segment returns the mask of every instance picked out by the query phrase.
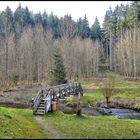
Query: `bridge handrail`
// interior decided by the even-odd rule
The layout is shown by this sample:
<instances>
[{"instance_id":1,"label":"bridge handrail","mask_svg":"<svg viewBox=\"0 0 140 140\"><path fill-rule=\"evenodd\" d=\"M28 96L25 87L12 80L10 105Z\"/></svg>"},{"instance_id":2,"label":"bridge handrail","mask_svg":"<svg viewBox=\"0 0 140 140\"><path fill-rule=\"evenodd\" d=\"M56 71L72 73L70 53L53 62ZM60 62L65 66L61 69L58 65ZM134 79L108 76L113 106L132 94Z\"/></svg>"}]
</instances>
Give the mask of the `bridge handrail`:
<instances>
[{"instance_id":1,"label":"bridge handrail","mask_svg":"<svg viewBox=\"0 0 140 140\"><path fill-rule=\"evenodd\" d=\"M43 97L43 90L42 89L40 90L39 91L35 98L33 102L33 112L37 111L37 109Z\"/></svg>"},{"instance_id":2,"label":"bridge handrail","mask_svg":"<svg viewBox=\"0 0 140 140\"><path fill-rule=\"evenodd\" d=\"M55 99L54 95L55 97L57 92L58 93L60 91L68 89L70 93L68 94L71 95L69 94L74 95L78 95L79 93L76 92L79 91L80 91L80 97L81 96L83 96L83 90L80 83L74 82L75 83L71 83L63 84L55 86L51 86L47 89L49 93L51 90L52 92L52 94L50 94L54 97L53 98L52 100L56 100Z\"/></svg>"},{"instance_id":3,"label":"bridge handrail","mask_svg":"<svg viewBox=\"0 0 140 140\"><path fill-rule=\"evenodd\" d=\"M49 91L48 93L44 100L45 100L45 112L47 113L50 107L51 107L51 101L52 103L51 99L51 95ZM49 105L49 107L47 106ZM49 98L50 98L50 99L49 100ZM50 103L50 104L49 104L49 103Z\"/></svg>"},{"instance_id":4,"label":"bridge handrail","mask_svg":"<svg viewBox=\"0 0 140 140\"><path fill-rule=\"evenodd\" d=\"M60 84L62 85L53 86L49 88L55 88L53 89L58 88L59 88L67 86L69 86L69 84Z\"/></svg>"},{"instance_id":5,"label":"bridge handrail","mask_svg":"<svg viewBox=\"0 0 140 140\"><path fill-rule=\"evenodd\" d=\"M55 89L56 88L61 88L62 87L63 88L67 86L67 87L72 86L80 83L75 82L73 83L62 84L60 85L54 86L50 86L49 89L51 88Z\"/></svg>"}]
</instances>

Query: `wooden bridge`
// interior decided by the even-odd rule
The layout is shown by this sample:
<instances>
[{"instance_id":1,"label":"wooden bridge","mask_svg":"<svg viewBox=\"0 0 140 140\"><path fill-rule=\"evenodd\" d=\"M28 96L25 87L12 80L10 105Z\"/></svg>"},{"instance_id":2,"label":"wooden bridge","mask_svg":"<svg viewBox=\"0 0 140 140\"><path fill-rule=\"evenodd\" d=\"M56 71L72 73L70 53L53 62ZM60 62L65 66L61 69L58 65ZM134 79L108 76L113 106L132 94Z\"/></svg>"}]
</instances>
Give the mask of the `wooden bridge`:
<instances>
[{"instance_id":1,"label":"wooden bridge","mask_svg":"<svg viewBox=\"0 0 140 140\"><path fill-rule=\"evenodd\" d=\"M82 97L83 95L83 90L80 83L71 83L67 84L64 84L56 86L53 86L47 89L41 89L38 93L36 97L34 98L33 103L33 114L37 114L40 115L45 114L49 111L52 111L52 106L54 102L58 102L62 100L65 100L65 98L71 95L78 96L79 99L81 95Z\"/></svg>"}]
</instances>

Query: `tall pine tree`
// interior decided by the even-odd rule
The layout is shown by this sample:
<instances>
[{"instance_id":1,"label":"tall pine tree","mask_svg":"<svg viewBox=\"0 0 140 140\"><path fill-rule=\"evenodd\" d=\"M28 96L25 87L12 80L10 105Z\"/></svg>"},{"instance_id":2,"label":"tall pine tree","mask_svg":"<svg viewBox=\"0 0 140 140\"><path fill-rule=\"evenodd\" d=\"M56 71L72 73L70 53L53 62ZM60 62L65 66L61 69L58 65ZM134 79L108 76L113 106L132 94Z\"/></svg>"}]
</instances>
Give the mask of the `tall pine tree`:
<instances>
[{"instance_id":1,"label":"tall pine tree","mask_svg":"<svg viewBox=\"0 0 140 140\"><path fill-rule=\"evenodd\" d=\"M66 83L66 76L65 67L64 65L62 56L59 48L56 48L54 51L52 61L52 66L50 72L50 85L57 85Z\"/></svg>"},{"instance_id":2,"label":"tall pine tree","mask_svg":"<svg viewBox=\"0 0 140 140\"><path fill-rule=\"evenodd\" d=\"M96 16L94 23L91 28L91 38L95 40L97 39L100 40L101 38L101 31L100 24L97 17Z\"/></svg>"},{"instance_id":3,"label":"tall pine tree","mask_svg":"<svg viewBox=\"0 0 140 140\"><path fill-rule=\"evenodd\" d=\"M81 31L82 35L81 33L82 38L88 38L90 34L90 32L89 23L87 18L85 14L85 16L83 20L82 19L81 27Z\"/></svg>"}]
</instances>

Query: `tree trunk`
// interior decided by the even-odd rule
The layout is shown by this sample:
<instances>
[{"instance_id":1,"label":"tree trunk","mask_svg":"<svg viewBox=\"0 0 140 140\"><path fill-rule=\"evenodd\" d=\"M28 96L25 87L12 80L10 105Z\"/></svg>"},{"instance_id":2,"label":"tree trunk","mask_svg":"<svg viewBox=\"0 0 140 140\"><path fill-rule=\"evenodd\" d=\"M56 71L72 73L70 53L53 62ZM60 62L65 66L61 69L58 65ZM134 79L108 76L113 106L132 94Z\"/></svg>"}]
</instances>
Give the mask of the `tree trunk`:
<instances>
[{"instance_id":1,"label":"tree trunk","mask_svg":"<svg viewBox=\"0 0 140 140\"><path fill-rule=\"evenodd\" d=\"M106 97L107 108L108 106L109 108L109 97Z\"/></svg>"}]
</instances>

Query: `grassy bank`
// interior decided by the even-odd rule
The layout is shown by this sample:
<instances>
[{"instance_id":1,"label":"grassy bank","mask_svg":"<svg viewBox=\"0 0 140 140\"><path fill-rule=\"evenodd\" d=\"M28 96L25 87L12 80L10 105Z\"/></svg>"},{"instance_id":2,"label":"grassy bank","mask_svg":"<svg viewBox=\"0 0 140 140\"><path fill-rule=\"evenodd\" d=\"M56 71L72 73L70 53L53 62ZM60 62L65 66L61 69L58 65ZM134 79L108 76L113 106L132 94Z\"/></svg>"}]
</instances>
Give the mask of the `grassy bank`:
<instances>
[{"instance_id":1,"label":"grassy bank","mask_svg":"<svg viewBox=\"0 0 140 140\"><path fill-rule=\"evenodd\" d=\"M123 120L119 119L109 116L88 116L84 115L80 116L64 114L61 112L57 112L53 113L49 113L48 115L44 116L44 120L53 128L57 130L62 133L61 137L66 139L70 138L74 139L74 138L78 139L79 138L85 138L106 139L116 139L120 138L125 139L136 139L140 138L140 121L136 120Z\"/></svg>"},{"instance_id":2,"label":"grassy bank","mask_svg":"<svg viewBox=\"0 0 140 140\"><path fill-rule=\"evenodd\" d=\"M72 138L98 138L96 139L105 138L134 138L132 139L140 138L140 121L136 120L124 120L119 119L109 116L91 116L81 115L83 116L71 115L65 114L61 112L56 112L52 113L50 111L47 115L43 116L44 124L48 125L53 129L59 132L60 134L60 138L67 138L65 139ZM23 109L17 109L5 108L1 107L0 110L0 138L25 138L23 139L30 138L51 138L51 136L47 134L47 132L44 134L42 129L38 126L34 120L34 117L31 110Z\"/></svg>"},{"instance_id":3,"label":"grassy bank","mask_svg":"<svg viewBox=\"0 0 140 140\"><path fill-rule=\"evenodd\" d=\"M18 109L8 108L0 107L0 138L32 138L44 138L48 136L44 134L43 134L41 129L36 123L34 120L32 113L32 111L27 109Z\"/></svg>"},{"instance_id":4,"label":"grassy bank","mask_svg":"<svg viewBox=\"0 0 140 140\"><path fill-rule=\"evenodd\" d=\"M128 81L123 79L119 77L119 79L117 76L115 83L115 87L114 91L115 95L111 97L110 101L116 101L121 102L128 103L130 104L130 108L139 109L140 109L140 82ZM95 80L90 80L90 82L86 81L87 80L80 82L82 83L82 87L86 89L90 89L90 91L87 90L87 95L85 92L85 94L82 98L81 96L81 101L83 104L95 106L95 104L99 101L105 101L105 99L101 92L100 88L99 90L99 85L98 85L100 80L98 79L93 79ZM90 87L92 87L92 85L96 86L96 89L91 90Z\"/></svg>"}]
</instances>

